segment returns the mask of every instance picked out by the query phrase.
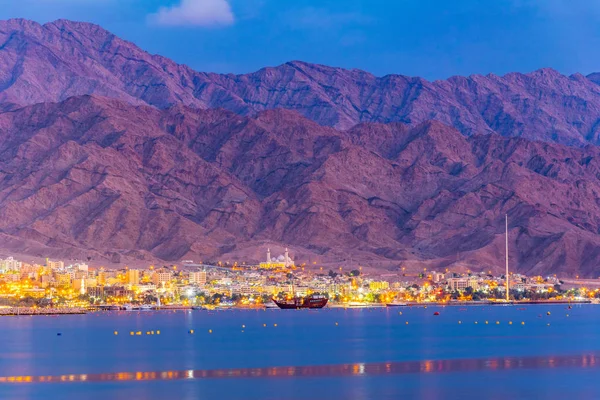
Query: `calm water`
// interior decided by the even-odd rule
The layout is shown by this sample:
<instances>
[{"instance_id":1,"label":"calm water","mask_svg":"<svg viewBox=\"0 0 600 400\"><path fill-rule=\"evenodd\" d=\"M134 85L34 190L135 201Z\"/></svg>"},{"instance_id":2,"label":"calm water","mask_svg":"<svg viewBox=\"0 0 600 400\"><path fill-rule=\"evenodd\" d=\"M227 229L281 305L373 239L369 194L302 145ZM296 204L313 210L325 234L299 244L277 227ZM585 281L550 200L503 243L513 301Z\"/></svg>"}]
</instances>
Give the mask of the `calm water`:
<instances>
[{"instance_id":1,"label":"calm water","mask_svg":"<svg viewBox=\"0 0 600 400\"><path fill-rule=\"evenodd\" d=\"M306 399L463 399L473 397L489 399L562 399L566 397L600 398L597 374L600 368L600 306L574 306L572 310L557 306L530 306L523 310L515 306L477 307L447 307L298 311L267 310L261 311L98 313L81 316L47 317L2 317L0 333L0 399ZM130 336L130 331L142 331L142 336ZM160 335L146 335L147 331L159 331Z\"/></svg>"}]
</instances>

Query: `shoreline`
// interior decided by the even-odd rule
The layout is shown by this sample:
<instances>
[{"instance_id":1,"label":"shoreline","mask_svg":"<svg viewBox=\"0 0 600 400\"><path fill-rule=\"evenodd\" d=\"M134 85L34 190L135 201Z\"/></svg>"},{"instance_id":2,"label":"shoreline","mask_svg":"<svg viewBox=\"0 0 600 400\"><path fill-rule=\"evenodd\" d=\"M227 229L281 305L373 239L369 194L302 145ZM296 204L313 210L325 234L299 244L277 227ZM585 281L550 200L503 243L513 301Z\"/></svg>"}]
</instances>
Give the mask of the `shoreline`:
<instances>
[{"instance_id":1,"label":"shoreline","mask_svg":"<svg viewBox=\"0 0 600 400\"><path fill-rule=\"evenodd\" d=\"M145 310L136 309L128 310L120 306L98 306L87 308L60 308L56 309L50 308L16 307L0 308L0 317L5 316L47 316L70 315L82 315L95 312L120 312L143 313L161 311L207 311L248 310L279 310L278 308L270 307L240 307L232 306L208 308L200 308L189 306L163 306ZM422 303L416 303L358 304L330 304L323 309L343 309L382 308L413 308L442 307L449 306L454 307L459 306L464 307L471 306L501 306L554 305L587 305L598 304L588 300L578 300L574 301L562 300L551 300L547 301L522 301L500 302L485 301L483 302L458 302L444 303L440 302Z\"/></svg>"}]
</instances>

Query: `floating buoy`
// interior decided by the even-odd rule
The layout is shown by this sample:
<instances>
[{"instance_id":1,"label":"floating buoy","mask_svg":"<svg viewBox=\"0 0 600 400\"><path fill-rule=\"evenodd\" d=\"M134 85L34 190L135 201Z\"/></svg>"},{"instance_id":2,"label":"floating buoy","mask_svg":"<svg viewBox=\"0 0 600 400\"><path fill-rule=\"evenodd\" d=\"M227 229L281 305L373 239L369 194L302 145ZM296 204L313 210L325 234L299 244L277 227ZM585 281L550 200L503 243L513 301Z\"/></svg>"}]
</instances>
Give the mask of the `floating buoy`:
<instances>
[{"instance_id":1,"label":"floating buoy","mask_svg":"<svg viewBox=\"0 0 600 400\"><path fill-rule=\"evenodd\" d=\"M459 319L458 324L462 324L462 320L461 322Z\"/></svg>"},{"instance_id":2,"label":"floating buoy","mask_svg":"<svg viewBox=\"0 0 600 400\"><path fill-rule=\"evenodd\" d=\"M263 324L263 327L266 327L267 325L268 324Z\"/></svg>"},{"instance_id":3,"label":"floating buoy","mask_svg":"<svg viewBox=\"0 0 600 400\"><path fill-rule=\"evenodd\" d=\"M274 327L277 327L277 324L275 322Z\"/></svg>"},{"instance_id":4,"label":"floating buoy","mask_svg":"<svg viewBox=\"0 0 600 400\"><path fill-rule=\"evenodd\" d=\"M406 321L406 325L410 324L408 323L410 322Z\"/></svg>"},{"instance_id":5,"label":"floating buoy","mask_svg":"<svg viewBox=\"0 0 600 400\"><path fill-rule=\"evenodd\" d=\"M566 317L569 317L569 314L566 314Z\"/></svg>"},{"instance_id":6,"label":"floating buoy","mask_svg":"<svg viewBox=\"0 0 600 400\"><path fill-rule=\"evenodd\" d=\"M399 312L399 315L402 315L402 312Z\"/></svg>"},{"instance_id":7,"label":"floating buoy","mask_svg":"<svg viewBox=\"0 0 600 400\"><path fill-rule=\"evenodd\" d=\"M550 326L550 323L547 323L547 326Z\"/></svg>"},{"instance_id":8,"label":"floating buoy","mask_svg":"<svg viewBox=\"0 0 600 400\"><path fill-rule=\"evenodd\" d=\"M486 319L485 324L488 324L488 321Z\"/></svg>"},{"instance_id":9,"label":"floating buoy","mask_svg":"<svg viewBox=\"0 0 600 400\"><path fill-rule=\"evenodd\" d=\"M118 335L118 331L114 331L114 335Z\"/></svg>"},{"instance_id":10,"label":"floating buoy","mask_svg":"<svg viewBox=\"0 0 600 400\"><path fill-rule=\"evenodd\" d=\"M499 325L501 323L498 321L496 321L496 324Z\"/></svg>"},{"instance_id":11,"label":"floating buoy","mask_svg":"<svg viewBox=\"0 0 600 400\"><path fill-rule=\"evenodd\" d=\"M525 325L525 322L523 321L520 323L523 325Z\"/></svg>"},{"instance_id":12,"label":"floating buoy","mask_svg":"<svg viewBox=\"0 0 600 400\"><path fill-rule=\"evenodd\" d=\"M192 329L193 330L189 330L189 334L194 334L194 330Z\"/></svg>"},{"instance_id":13,"label":"floating buoy","mask_svg":"<svg viewBox=\"0 0 600 400\"><path fill-rule=\"evenodd\" d=\"M138 334L138 336L142 334L141 331L137 331L136 334L137 336Z\"/></svg>"},{"instance_id":14,"label":"floating buoy","mask_svg":"<svg viewBox=\"0 0 600 400\"><path fill-rule=\"evenodd\" d=\"M433 315L435 316L439 316L440 314L440 313L436 311L436 313L435 311Z\"/></svg>"},{"instance_id":15,"label":"floating buoy","mask_svg":"<svg viewBox=\"0 0 600 400\"><path fill-rule=\"evenodd\" d=\"M160 335L160 330L157 330L156 333L158 335Z\"/></svg>"},{"instance_id":16,"label":"floating buoy","mask_svg":"<svg viewBox=\"0 0 600 400\"><path fill-rule=\"evenodd\" d=\"M475 321L474 324L478 324L478 321Z\"/></svg>"},{"instance_id":17,"label":"floating buoy","mask_svg":"<svg viewBox=\"0 0 600 400\"><path fill-rule=\"evenodd\" d=\"M551 315L551 314L548 310L547 315Z\"/></svg>"},{"instance_id":18,"label":"floating buoy","mask_svg":"<svg viewBox=\"0 0 600 400\"><path fill-rule=\"evenodd\" d=\"M335 325L338 326L338 322L335 322Z\"/></svg>"},{"instance_id":19,"label":"floating buoy","mask_svg":"<svg viewBox=\"0 0 600 400\"><path fill-rule=\"evenodd\" d=\"M132 336L135 334L132 330L130 333L131 337Z\"/></svg>"},{"instance_id":20,"label":"floating buoy","mask_svg":"<svg viewBox=\"0 0 600 400\"><path fill-rule=\"evenodd\" d=\"M62 333L57 333L57 336L62 336Z\"/></svg>"},{"instance_id":21,"label":"floating buoy","mask_svg":"<svg viewBox=\"0 0 600 400\"><path fill-rule=\"evenodd\" d=\"M208 332L210 334L212 334L212 329L209 329Z\"/></svg>"},{"instance_id":22,"label":"floating buoy","mask_svg":"<svg viewBox=\"0 0 600 400\"><path fill-rule=\"evenodd\" d=\"M512 321L509 321L509 325L512 325Z\"/></svg>"}]
</instances>

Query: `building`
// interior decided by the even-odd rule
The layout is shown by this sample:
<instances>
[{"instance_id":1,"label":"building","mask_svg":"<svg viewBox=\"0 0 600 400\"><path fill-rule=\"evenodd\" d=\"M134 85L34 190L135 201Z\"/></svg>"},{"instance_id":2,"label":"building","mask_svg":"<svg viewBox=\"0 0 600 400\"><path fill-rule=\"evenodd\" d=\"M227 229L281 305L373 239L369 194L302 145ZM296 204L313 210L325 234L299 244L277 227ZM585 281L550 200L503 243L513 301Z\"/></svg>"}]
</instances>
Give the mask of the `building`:
<instances>
[{"instance_id":1,"label":"building","mask_svg":"<svg viewBox=\"0 0 600 400\"><path fill-rule=\"evenodd\" d=\"M207 281L207 275L205 271L194 271L189 274L189 282L193 284L195 284L199 286L205 286Z\"/></svg>"},{"instance_id":2,"label":"building","mask_svg":"<svg viewBox=\"0 0 600 400\"><path fill-rule=\"evenodd\" d=\"M438 283L446 279L446 274L442 272L438 272L434 271L431 273L432 279L432 280L434 283Z\"/></svg>"},{"instance_id":3,"label":"building","mask_svg":"<svg viewBox=\"0 0 600 400\"><path fill-rule=\"evenodd\" d=\"M477 279L470 277L462 277L460 278L450 278L447 280L448 286L450 290L464 291L467 287L471 287L474 291L479 289L479 283Z\"/></svg>"},{"instance_id":4,"label":"building","mask_svg":"<svg viewBox=\"0 0 600 400\"><path fill-rule=\"evenodd\" d=\"M99 285L105 285L106 283L106 270L105 272L104 268L100 268L100 269L97 274L97 280Z\"/></svg>"},{"instance_id":5,"label":"building","mask_svg":"<svg viewBox=\"0 0 600 400\"><path fill-rule=\"evenodd\" d=\"M378 291L385 290L389 289L389 282L385 281L373 281L369 283L369 287L371 291Z\"/></svg>"},{"instance_id":6,"label":"building","mask_svg":"<svg viewBox=\"0 0 600 400\"><path fill-rule=\"evenodd\" d=\"M89 271L89 267L88 265L83 263L73 265L80 271L83 271L87 273Z\"/></svg>"},{"instance_id":7,"label":"building","mask_svg":"<svg viewBox=\"0 0 600 400\"><path fill-rule=\"evenodd\" d=\"M139 285L140 281L140 271L136 269L130 269L126 271L126 283L130 285Z\"/></svg>"},{"instance_id":8,"label":"building","mask_svg":"<svg viewBox=\"0 0 600 400\"><path fill-rule=\"evenodd\" d=\"M68 274L56 274L56 280L59 286L71 286L71 276Z\"/></svg>"},{"instance_id":9,"label":"building","mask_svg":"<svg viewBox=\"0 0 600 400\"><path fill-rule=\"evenodd\" d=\"M286 247L284 254L276 258L272 258L270 249L267 249L267 257L266 262L260 263L259 266L262 269L281 269L290 268L294 267L294 261L289 255L289 251Z\"/></svg>"},{"instance_id":10,"label":"building","mask_svg":"<svg viewBox=\"0 0 600 400\"><path fill-rule=\"evenodd\" d=\"M8 258L4 260L0 260L0 272L15 270L19 270L22 266L21 262L16 260L12 257L8 257Z\"/></svg>"},{"instance_id":11,"label":"building","mask_svg":"<svg viewBox=\"0 0 600 400\"><path fill-rule=\"evenodd\" d=\"M172 275L171 271L166 268L162 268L157 270L152 274L152 282L157 286L161 284L169 283L172 279Z\"/></svg>"},{"instance_id":12,"label":"building","mask_svg":"<svg viewBox=\"0 0 600 400\"><path fill-rule=\"evenodd\" d=\"M52 261L48 259L46 259L46 266L47 266L52 269L64 269L64 262L62 261Z\"/></svg>"}]
</instances>

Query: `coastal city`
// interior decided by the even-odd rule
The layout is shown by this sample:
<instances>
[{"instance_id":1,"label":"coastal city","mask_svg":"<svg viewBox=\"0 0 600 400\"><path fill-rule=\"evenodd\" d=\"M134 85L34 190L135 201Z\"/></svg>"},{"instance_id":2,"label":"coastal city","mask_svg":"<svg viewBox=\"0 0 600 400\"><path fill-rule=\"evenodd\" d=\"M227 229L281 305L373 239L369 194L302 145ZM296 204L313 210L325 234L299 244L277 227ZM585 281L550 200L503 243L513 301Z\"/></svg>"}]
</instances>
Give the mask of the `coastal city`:
<instances>
[{"instance_id":1,"label":"coastal city","mask_svg":"<svg viewBox=\"0 0 600 400\"><path fill-rule=\"evenodd\" d=\"M44 313L53 310L80 312L97 308L120 309L190 308L257 307L275 307L274 301L318 295L328 300L328 307L355 307L424 304L457 304L506 301L506 275L495 276L489 272L475 272L457 273L450 270L429 271L425 268L417 273L409 273L400 268L398 272L383 273L375 276L363 273L362 267L329 269L317 266L310 268L296 266L286 248L285 253L276 257L268 251L264 261L256 265L240 265L236 263L197 264L190 260L183 260L181 265L161 266L149 266L144 269L129 268L113 269L94 267L82 262L68 264L63 261L46 259L44 263L29 263L10 257L0 260L0 314L13 314L15 307L22 311L24 306L34 313ZM509 300L514 301L537 302L595 302L600 296L600 291L580 285L569 285L555 276L539 276L529 277L518 274L509 274Z\"/></svg>"}]
</instances>

